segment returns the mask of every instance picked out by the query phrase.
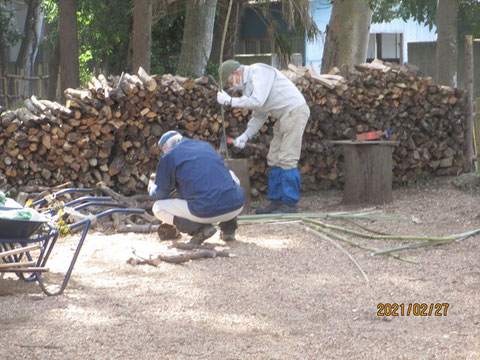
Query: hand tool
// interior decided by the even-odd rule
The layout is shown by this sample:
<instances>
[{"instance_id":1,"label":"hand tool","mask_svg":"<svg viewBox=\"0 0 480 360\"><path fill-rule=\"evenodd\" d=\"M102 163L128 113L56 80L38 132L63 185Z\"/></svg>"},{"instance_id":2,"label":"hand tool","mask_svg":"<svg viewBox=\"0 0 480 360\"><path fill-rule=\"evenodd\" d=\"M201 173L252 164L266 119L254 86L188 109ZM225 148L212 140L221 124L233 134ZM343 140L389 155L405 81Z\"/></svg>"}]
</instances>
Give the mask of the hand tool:
<instances>
[{"instance_id":1,"label":"hand tool","mask_svg":"<svg viewBox=\"0 0 480 360\"><path fill-rule=\"evenodd\" d=\"M359 141L364 141L382 139L380 138L385 137L387 139L391 137L393 133L393 131L389 129L388 130L382 131L382 130L370 132L360 133L356 135L356 140Z\"/></svg>"},{"instance_id":2,"label":"hand tool","mask_svg":"<svg viewBox=\"0 0 480 360\"><path fill-rule=\"evenodd\" d=\"M266 147L263 145L256 144L247 142L244 146L252 148L262 151L266 150ZM227 137L227 141L225 141L229 144L233 144L232 143L234 139Z\"/></svg>"}]
</instances>

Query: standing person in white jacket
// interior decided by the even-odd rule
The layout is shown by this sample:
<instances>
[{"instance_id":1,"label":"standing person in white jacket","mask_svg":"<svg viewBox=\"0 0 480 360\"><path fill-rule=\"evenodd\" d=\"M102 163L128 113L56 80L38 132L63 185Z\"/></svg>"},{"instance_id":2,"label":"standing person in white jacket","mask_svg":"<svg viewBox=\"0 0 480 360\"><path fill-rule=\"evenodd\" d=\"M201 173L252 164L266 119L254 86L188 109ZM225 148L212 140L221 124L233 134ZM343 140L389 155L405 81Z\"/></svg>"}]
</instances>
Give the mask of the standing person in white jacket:
<instances>
[{"instance_id":1,"label":"standing person in white jacket","mask_svg":"<svg viewBox=\"0 0 480 360\"><path fill-rule=\"evenodd\" d=\"M274 134L267 157L268 164L271 168L269 173L268 186L268 199L272 202L265 207L256 209L256 214L279 213L293 213L298 211L297 204L300 198L300 173L297 167L301 152L302 139L305 128L310 115L310 110L303 96L293 83L278 70L268 65L259 63L245 66L234 60L227 60L222 65L222 84L229 84L236 90L241 90L243 95L239 97L230 97L223 89L217 93L217 101L226 106L245 108L253 111L246 130L233 141L233 145L239 148L244 148L247 141L253 138L263 125L269 115L277 119L273 129Z\"/></svg>"}]
</instances>

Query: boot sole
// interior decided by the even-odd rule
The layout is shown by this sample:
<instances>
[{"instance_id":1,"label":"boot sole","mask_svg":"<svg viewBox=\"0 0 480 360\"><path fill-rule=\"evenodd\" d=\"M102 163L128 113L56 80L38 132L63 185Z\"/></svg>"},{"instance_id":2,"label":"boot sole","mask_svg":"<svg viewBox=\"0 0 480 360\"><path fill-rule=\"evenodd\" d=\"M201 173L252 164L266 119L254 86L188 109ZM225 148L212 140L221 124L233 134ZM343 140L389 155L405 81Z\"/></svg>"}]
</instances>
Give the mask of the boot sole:
<instances>
[{"instance_id":1,"label":"boot sole","mask_svg":"<svg viewBox=\"0 0 480 360\"><path fill-rule=\"evenodd\" d=\"M202 230L202 235L200 237L196 238L196 234L191 238L190 243L199 245L203 243L204 241L213 236L216 232L217 231L215 227L211 226L211 227L203 231Z\"/></svg>"}]
</instances>

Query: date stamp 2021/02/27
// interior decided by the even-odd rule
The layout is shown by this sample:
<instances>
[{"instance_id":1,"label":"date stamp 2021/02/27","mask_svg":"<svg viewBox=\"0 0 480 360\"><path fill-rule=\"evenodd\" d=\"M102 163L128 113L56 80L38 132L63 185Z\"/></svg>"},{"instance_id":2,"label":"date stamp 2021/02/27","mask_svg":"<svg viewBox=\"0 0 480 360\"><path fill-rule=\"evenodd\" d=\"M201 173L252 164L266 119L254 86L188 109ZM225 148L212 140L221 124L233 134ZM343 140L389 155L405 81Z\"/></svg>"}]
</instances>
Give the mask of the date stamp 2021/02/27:
<instances>
[{"instance_id":1,"label":"date stamp 2021/02/27","mask_svg":"<svg viewBox=\"0 0 480 360\"><path fill-rule=\"evenodd\" d=\"M377 316L438 316L446 316L450 305L449 303L382 303L377 303Z\"/></svg>"}]
</instances>

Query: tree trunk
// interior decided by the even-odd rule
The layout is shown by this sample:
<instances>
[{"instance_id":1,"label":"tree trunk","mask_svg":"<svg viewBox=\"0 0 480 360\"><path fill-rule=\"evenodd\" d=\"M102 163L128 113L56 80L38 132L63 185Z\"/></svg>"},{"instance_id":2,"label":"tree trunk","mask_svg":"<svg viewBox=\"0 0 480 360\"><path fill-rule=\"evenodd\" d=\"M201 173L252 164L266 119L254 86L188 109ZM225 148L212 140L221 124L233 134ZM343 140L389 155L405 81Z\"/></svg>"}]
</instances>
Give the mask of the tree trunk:
<instances>
[{"instance_id":1,"label":"tree trunk","mask_svg":"<svg viewBox=\"0 0 480 360\"><path fill-rule=\"evenodd\" d=\"M25 22L24 31L25 36L22 41L16 63L17 70L24 69L24 74L27 78L33 75L33 70L37 54L40 41L40 34L43 23L43 12L40 11L40 0L28 0L28 8ZM22 90L24 98L31 95L31 85L29 81L26 81Z\"/></svg>"},{"instance_id":2,"label":"tree trunk","mask_svg":"<svg viewBox=\"0 0 480 360\"><path fill-rule=\"evenodd\" d=\"M137 73L139 68L142 67L146 72L150 73L151 43L152 11L152 0L135 0L133 19L133 26L132 45L133 49L132 60L132 67L133 73Z\"/></svg>"},{"instance_id":3,"label":"tree trunk","mask_svg":"<svg viewBox=\"0 0 480 360\"><path fill-rule=\"evenodd\" d=\"M27 13L26 15L24 27L24 36L22 40L16 62L15 66L16 66L17 70L23 68L25 64L27 57L27 53L28 49L31 45L33 32L32 31L34 24L34 17L35 7L38 7L40 1L36 0L29 0L28 3Z\"/></svg>"},{"instance_id":4,"label":"tree trunk","mask_svg":"<svg viewBox=\"0 0 480 360\"><path fill-rule=\"evenodd\" d=\"M436 53L437 73L437 80L438 84L457 87L457 36L459 0L438 0L437 3L436 17L437 21L437 49Z\"/></svg>"},{"instance_id":5,"label":"tree trunk","mask_svg":"<svg viewBox=\"0 0 480 360\"><path fill-rule=\"evenodd\" d=\"M56 34L54 48L51 54L48 65L49 74L47 92L47 99L54 101L57 97L57 90L58 78L60 66L60 45L59 34Z\"/></svg>"},{"instance_id":6,"label":"tree trunk","mask_svg":"<svg viewBox=\"0 0 480 360\"><path fill-rule=\"evenodd\" d=\"M340 68L344 64L349 67L366 61L367 49L372 12L366 1L360 0L337 0L333 2L333 8L327 31L326 43L324 48L321 72L326 73L330 71L335 66Z\"/></svg>"},{"instance_id":7,"label":"tree trunk","mask_svg":"<svg viewBox=\"0 0 480 360\"><path fill-rule=\"evenodd\" d=\"M177 70L177 74L185 76L199 76L203 75L210 55L212 45L213 33L213 28L215 17L215 12L217 0L192 0L187 2L186 17L181 51Z\"/></svg>"},{"instance_id":8,"label":"tree trunk","mask_svg":"<svg viewBox=\"0 0 480 360\"><path fill-rule=\"evenodd\" d=\"M65 99L64 91L68 88L79 88L79 52L78 29L76 10L77 10L77 0L59 0L59 25L60 47L60 76L62 101L66 100Z\"/></svg>"},{"instance_id":9,"label":"tree trunk","mask_svg":"<svg viewBox=\"0 0 480 360\"><path fill-rule=\"evenodd\" d=\"M0 77L1 77L5 76L7 64L6 49L6 45L1 35L0 37Z\"/></svg>"}]
</instances>

